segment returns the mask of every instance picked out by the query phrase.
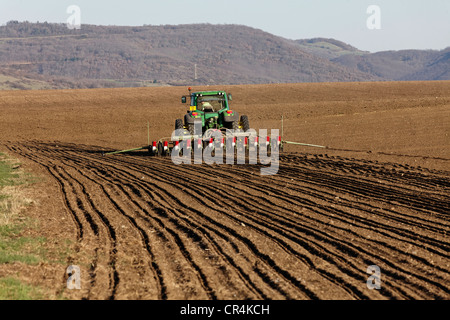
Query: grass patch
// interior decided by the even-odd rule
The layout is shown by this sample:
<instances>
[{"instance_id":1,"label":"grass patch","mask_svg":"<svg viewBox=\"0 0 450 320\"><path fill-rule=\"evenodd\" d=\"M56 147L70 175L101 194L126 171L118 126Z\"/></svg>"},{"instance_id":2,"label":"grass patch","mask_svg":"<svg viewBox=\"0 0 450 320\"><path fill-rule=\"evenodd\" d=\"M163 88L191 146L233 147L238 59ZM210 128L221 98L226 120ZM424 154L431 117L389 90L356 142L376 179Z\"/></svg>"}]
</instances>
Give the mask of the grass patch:
<instances>
[{"instance_id":1,"label":"grass patch","mask_svg":"<svg viewBox=\"0 0 450 320\"><path fill-rule=\"evenodd\" d=\"M22 262L28 264L35 264L42 260L41 257L43 253L42 245L46 240L42 238L35 238L20 236L23 229L27 226L27 222L19 215L26 207L34 202L25 196L24 186L36 180L30 174L25 173L20 167L22 166L16 161L9 158L4 154L0 154L0 264L18 262Z\"/></svg>"},{"instance_id":2,"label":"grass patch","mask_svg":"<svg viewBox=\"0 0 450 320\"><path fill-rule=\"evenodd\" d=\"M21 168L21 164L14 160L9 158L4 154L0 152L0 226L10 224L18 215L23 210L32 203L32 200L27 198L24 194L23 187L24 186L38 181L38 179L30 174L25 172Z\"/></svg>"},{"instance_id":3,"label":"grass patch","mask_svg":"<svg viewBox=\"0 0 450 320\"><path fill-rule=\"evenodd\" d=\"M45 261L46 253L45 245L46 239L41 237L31 237L23 236L23 231L34 223L21 215L25 208L34 202L26 197L25 187L30 184L37 181L37 178L25 172L21 168L21 164L0 152L0 264L4 265L6 264L21 263L28 265L37 265L40 261ZM42 297L40 290L36 287L25 284L16 278L7 277L5 278L0 278L0 300L25 300L38 299Z\"/></svg>"},{"instance_id":4,"label":"grass patch","mask_svg":"<svg viewBox=\"0 0 450 320\"><path fill-rule=\"evenodd\" d=\"M0 278L0 300L36 300L43 299L43 296L41 292L38 288L23 283L19 280L12 277Z\"/></svg>"},{"instance_id":5,"label":"grass patch","mask_svg":"<svg viewBox=\"0 0 450 320\"><path fill-rule=\"evenodd\" d=\"M64 265L70 253L71 243L68 239L62 244L55 245L52 240L35 234L39 234L40 221L29 217L25 213L25 209L35 202L27 197L28 194L35 194L35 190L30 190L29 185L42 180L23 170L21 163L5 154L0 152L0 270L13 272L6 272L4 277L0 276L0 300L32 300L52 298L61 299L63 296L55 296L51 293L53 289L28 283L30 276L33 272L40 274L41 263L50 265L59 264Z\"/></svg>"},{"instance_id":6,"label":"grass patch","mask_svg":"<svg viewBox=\"0 0 450 320\"><path fill-rule=\"evenodd\" d=\"M9 263L20 262L31 265L35 265L44 260L46 252L43 246L45 243L46 239L41 237L24 237L20 235L23 227L18 225L9 226L5 225L0 227L0 264L5 264Z\"/></svg>"},{"instance_id":7,"label":"grass patch","mask_svg":"<svg viewBox=\"0 0 450 320\"><path fill-rule=\"evenodd\" d=\"M13 171L15 167L15 165L13 165L5 161L1 161L0 164L0 187L6 186L9 185L14 185L16 180L18 180L19 176L18 174Z\"/></svg>"}]
</instances>

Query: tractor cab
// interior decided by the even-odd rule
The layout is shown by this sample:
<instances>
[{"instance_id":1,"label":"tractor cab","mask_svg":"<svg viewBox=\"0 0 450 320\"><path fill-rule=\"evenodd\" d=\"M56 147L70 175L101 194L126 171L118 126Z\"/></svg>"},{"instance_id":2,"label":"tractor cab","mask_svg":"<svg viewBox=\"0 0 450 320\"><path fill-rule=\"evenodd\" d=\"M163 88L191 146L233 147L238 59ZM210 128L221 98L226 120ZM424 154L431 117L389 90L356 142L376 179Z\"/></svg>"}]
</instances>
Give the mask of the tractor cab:
<instances>
[{"instance_id":1,"label":"tractor cab","mask_svg":"<svg viewBox=\"0 0 450 320\"><path fill-rule=\"evenodd\" d=\"M217 129L221 130L230 129L236 129L239 125L239 116L237 112L230 110L229 103L232 99L231 94L229 94L224 91L211 91L193 92L189 89L190 106L184 118L184 123L180 118L176 122L176 129L178 129L182 126L192 134L194 131L194 124L201 121L203 134L207 129ZM182 103L187 103L187 96L182 96Z\"/></svg>"},{"instance_id":2,"label":"tractor cab","mask_svg":"<svg viewBox=\"0 0 450 320\"><path fill-rule=\"evenodd\" d=\"M214 112L216 113L223 112L229 109L228 101L231 101L231 94L221 91L213 91L209 92L196 92L190 94L190 108L187 113L194 111L209 112ZM187 97L183 95L182 99L182 103L187 103Z\"/></svg>"}]
</instances>

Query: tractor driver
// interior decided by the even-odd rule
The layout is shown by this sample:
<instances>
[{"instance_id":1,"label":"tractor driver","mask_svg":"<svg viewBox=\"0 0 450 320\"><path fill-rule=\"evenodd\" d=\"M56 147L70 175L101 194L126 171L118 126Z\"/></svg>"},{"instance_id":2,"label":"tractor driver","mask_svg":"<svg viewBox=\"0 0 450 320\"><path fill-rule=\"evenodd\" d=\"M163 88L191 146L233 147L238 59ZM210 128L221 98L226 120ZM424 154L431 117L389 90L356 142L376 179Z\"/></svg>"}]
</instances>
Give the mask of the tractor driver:
<instances>
[{"instance_id":1,"label":"tractor driver","mask_svg":"<svg viewBox=\"0 0 450 320\"><path fill-rule=\"evenodd\" d=\"M205 111L205 109L211 109L209 110L214 111L214 109L212 105L208 102L206 101L204 101L201 103L202 107L202 111Z\"/></svg>"}]
</instances>

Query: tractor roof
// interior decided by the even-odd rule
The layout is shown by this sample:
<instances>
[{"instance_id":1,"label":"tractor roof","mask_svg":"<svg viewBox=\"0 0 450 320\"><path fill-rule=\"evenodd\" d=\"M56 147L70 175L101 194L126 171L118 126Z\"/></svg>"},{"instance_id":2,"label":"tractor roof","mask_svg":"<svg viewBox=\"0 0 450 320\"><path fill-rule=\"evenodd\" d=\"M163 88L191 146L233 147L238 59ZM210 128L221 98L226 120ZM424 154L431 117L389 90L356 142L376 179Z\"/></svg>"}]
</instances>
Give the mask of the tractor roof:
<instances>
[{"instance_id":1,"label":"tractor roof","mask_svg":"<svg viewBox=\"0 0 450 320\"><path fill-rule=\"evenodd\" d=\"M227 93L224 91L200 91L198 92L194 92L190 94L195 95L201 94L204 95L216 95L220 93L225 94Z\"/></svg>"}]
</instances>

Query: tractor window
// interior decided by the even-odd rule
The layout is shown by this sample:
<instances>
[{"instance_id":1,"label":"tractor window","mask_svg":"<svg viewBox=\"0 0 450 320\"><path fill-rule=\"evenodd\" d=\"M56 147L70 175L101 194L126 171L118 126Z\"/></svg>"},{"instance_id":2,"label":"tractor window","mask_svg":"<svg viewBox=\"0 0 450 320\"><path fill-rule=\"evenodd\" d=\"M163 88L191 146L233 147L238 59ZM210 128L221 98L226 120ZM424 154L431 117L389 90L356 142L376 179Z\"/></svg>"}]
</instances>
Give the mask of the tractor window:
<instances>
[{"instance_id":1,"label":"tractor window","mask_svg":"<svg viewBox=\"0 0 450 320\"><path fill-rule=\"evenodd\" d=\"M225 100L224 96L220 95L212 95L210 96L202 96L197 98L197 109L201 111L210 112L217 112L225 108Z\"/></svg>"}]
</instances>

